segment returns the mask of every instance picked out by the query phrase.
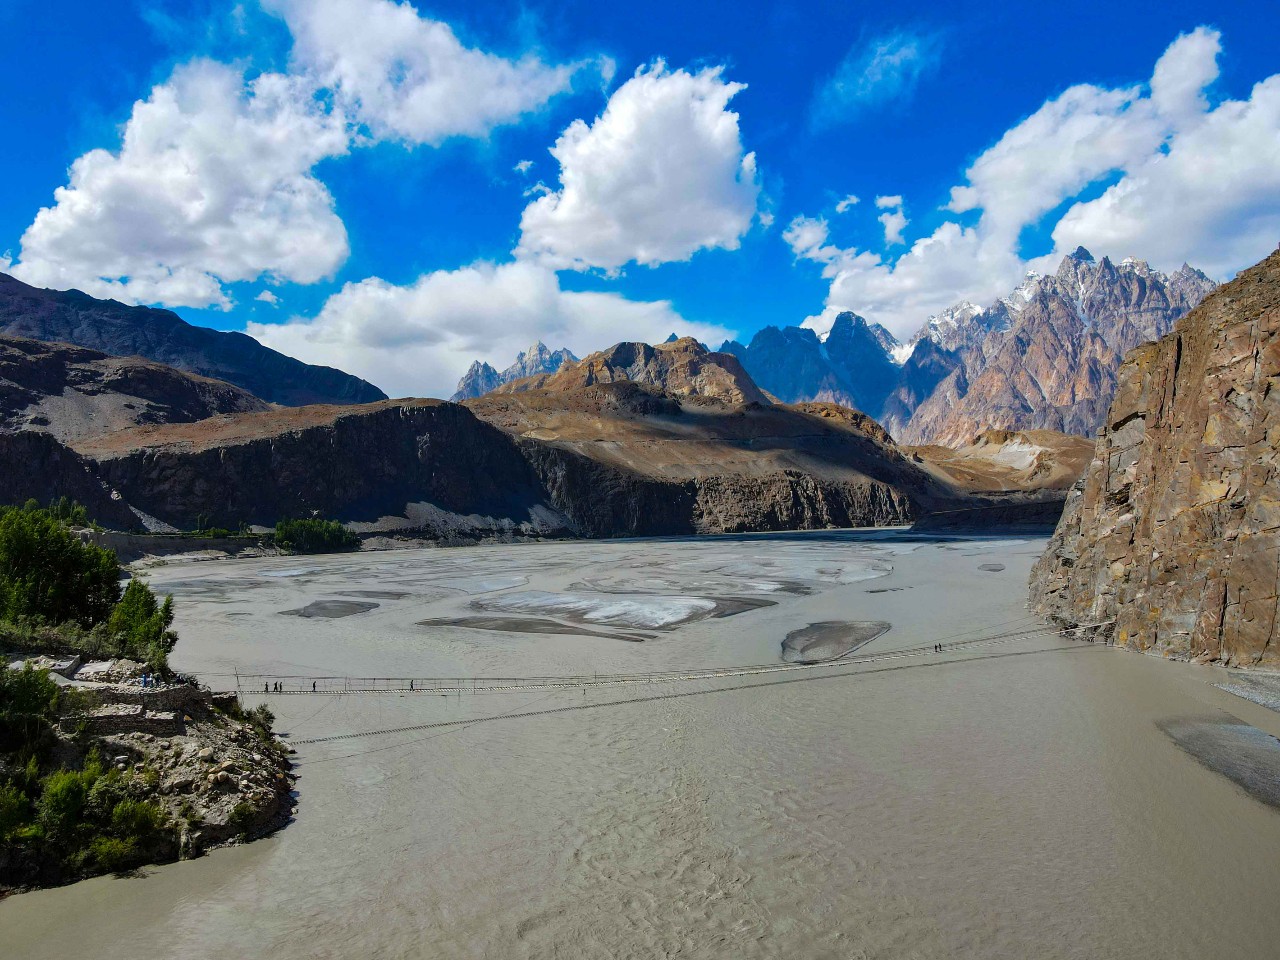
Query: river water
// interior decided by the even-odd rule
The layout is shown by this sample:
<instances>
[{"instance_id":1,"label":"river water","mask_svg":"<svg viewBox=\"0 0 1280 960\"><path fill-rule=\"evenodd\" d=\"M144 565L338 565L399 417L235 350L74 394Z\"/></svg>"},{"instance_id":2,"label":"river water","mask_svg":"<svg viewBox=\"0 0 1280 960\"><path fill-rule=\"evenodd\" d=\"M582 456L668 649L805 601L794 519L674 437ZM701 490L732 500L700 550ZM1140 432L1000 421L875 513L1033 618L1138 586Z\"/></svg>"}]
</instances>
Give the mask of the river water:
<instances>
[{"instance_id":1,"label":"river water","mask_svg":"<svg viewBox=\"0 0 1280 960\"><path fill-rule=\"evenodd\" d=\"M1264 754L1280 732L1280 715L1211 686L1222 673L1039 634L1025 607L1025 578L1043 539L938 539L877 532L481 547L308 558L172 563L150 572L153 585L175 594L181 639L173 661L216 688L261 691L268 675L293 692L266 698L298 752L297 819L273 837L191 861L10 898L0 905L0 954L5 958L271 957L752 957L1265 958L1280 951L1280 814L1179 745L1169 731L1246 729ZM891 629L836 665L708 679L451 694L423 691L430 677L594 676L782 663L780 643L795 628L842 621L885 621ZM415 692L327 694L323 690L393 688L415 677Z\"/></svg>"}]
</instances>

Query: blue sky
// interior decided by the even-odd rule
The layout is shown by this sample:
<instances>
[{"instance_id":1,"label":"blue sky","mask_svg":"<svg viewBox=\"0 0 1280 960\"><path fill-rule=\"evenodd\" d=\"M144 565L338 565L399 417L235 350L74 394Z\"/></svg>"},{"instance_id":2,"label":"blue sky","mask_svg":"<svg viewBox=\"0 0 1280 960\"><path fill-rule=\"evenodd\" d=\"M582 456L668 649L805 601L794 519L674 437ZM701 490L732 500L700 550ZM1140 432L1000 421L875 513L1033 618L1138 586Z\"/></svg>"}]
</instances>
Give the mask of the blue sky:
<instances>
[{"instance_id":1,"label":"blue sky","mask_svg":"<svg viewBox=\"0 0 1280 960\"><path fill-rule=\"evenodd\" d=\"M1039 11L1021 4L425 3L401 7L388 0L199 0L185 4L10 1L0 8L0 122L9 135L0 162L0 255L27 282L170 306L195 323L249 331L282 351L359 372L394 394L446 394L472 356L503 366L533 338L586 351L622 339L659 339L671 328L713 339L806 320L821 329L837 309L853 309L905 336L930 314L960 299L989 300L1082 241L1100 255L1145 257L1166 270L1187 259L1221 279L1261 257L1280 241L1280 86L1275 3L1080 3Z\"/></svg>"}]
</instances>

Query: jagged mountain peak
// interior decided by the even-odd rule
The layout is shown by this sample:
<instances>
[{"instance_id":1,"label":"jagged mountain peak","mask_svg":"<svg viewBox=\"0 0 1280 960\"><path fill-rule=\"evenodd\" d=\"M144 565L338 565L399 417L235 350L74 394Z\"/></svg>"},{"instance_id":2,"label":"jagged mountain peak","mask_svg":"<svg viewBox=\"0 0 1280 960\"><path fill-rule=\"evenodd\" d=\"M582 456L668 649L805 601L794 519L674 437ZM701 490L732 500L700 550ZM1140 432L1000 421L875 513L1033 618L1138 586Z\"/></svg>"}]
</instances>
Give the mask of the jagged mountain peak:
<instances>
[{"instance_id":1,"label":"jagged mountain peak","mask_svg":"<svg viewBox=\"0 0 1280 960\"><path fill-rule=\"evenodd\" d=\"M450 399L456 402L481 396L507 383L535 375L554 373L565 365L578 362L578 358L566 348L552 351L539 339L527 349L518 353L514 362L504 370L500 372L486 362L474 361L459 382L457 390Z\"/></svg>"}]
</instances>

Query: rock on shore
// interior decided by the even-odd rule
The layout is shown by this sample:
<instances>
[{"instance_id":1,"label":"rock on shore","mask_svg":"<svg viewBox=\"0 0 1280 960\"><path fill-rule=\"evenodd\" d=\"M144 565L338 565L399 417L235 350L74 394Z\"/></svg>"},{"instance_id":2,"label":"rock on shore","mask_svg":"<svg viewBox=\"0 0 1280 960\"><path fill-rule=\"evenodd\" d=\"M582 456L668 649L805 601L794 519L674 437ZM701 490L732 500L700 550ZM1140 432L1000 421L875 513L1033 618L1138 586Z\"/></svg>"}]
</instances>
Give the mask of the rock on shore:
<instances>
[{"instance_id":1,"label":"rock on shore","mask_svg":"<svg viewBox=\"0 0 1280 960\"><path fill-rule=\"evenodd\" d=\"M1132 350L1119 373L1119 386L1085 476L1069 496L1065 512L1045 555L1036 564L1030 582L1034 609L1070 625L1115 621L1100 629L1122 645L1169 656L1238 665L1280 665L1280 644L1276 644L1278 575L1280 556L1280 251L1214 292L1160 341Z\"/></svg>"}]
</instances>

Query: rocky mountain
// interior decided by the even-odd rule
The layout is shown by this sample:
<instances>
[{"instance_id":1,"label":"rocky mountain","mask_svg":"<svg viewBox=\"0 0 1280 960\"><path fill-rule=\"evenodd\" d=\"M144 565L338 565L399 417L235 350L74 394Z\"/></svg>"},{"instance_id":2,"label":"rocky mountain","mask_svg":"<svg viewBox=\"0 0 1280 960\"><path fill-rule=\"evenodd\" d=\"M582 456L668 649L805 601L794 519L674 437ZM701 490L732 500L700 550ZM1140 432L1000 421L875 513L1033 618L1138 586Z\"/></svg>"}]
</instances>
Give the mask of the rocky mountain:
<instances>
[{"instance_id":1,"label":"rocky mountain","mask_svg":"<svg viewBox=\"0 0 1280 960\"><path fill-rule=\"evenodd\" d=\"M578 362L578 358L568 349L550 350L539 340L529 349L518 354L514 363L501 372L484 362L474 361L457 385L457 390L450 400L456 402L480 396L512 381L538 375L555 373L565 364Z\"/></svg>"},{"instance_id":2,"label":"rocky mountain","mask_svg":"<svg viewBox=\"0 0 1280 960\"><path fill-rule=\"evenodd\" d=\"M1276 253L1215 291L1161 340L1132 350L1117 374L1119 388L1109 408L1086 475L1073 492L1049 548L1033 569L1030 597L1036 610L1071 625L1091 625L1120 644L1152 653L1239 665L1279 665L1277 572L1280 568L1280 390L1280 253Z\"/></svg>"},{"instance_id":3,"label":"rocky mountain","mask_svg":"<svg viewBox=\"0 0 1280 960\"><path fill-rule=\"evenodd\" d=\"M107 357L81 348L17 339L8 340L7 419L0 431L0 501L65 494L85 503L100 522L127 529L188 530L201 526L272 525L282 517L318 514L342 520L361 532L436 538L657 535L900 524L928 514L999 510L1015 518L1054 512L1062 497L1033 495L1038 479L1010 495L974 494L949 476L905 456L879 424L860 412L830 403L781 404L760 390L735 359L687 338L659 345L620 344L557 371L519 380L464 405L432 400L383 401L371 404L269 407L243 390L142 360Z\"/></svg>"},{"instance_id":4,"label":"rocky mountain","mask_svg":"<svg viewBox=\"0 0 1280 960\"><path fill-rule=\"evenodd\" d=\"M307 364L270 349L243 333L217 331L189 324L171 311L125 305L112 300L99 300L76 290L58 291L36 288L0 273L0 334L76 345L116 356L136 356L163 363L186 372L229 382L266 401L286 405L318 403L363 403L385 399L385 394L370 383L332 368Z\"/></svg>"},{"instance_id":5,"label":"rocky mountain","mask_svg":"<svg viewBox=\"0 0 1280 960\"><path fill-rule=\"evenodd\" d=\"M134 357L114 357L81 347L0 335L0 430L39 429L67 442L145 423L191 422L220 414L265 410L269 405L245 390L227 383L183 372L172 367Z\"/></svg>"},{"instance_id":6,"label":"rocky mountain","mask_svg":"<svg viewBox=\"0 0 1280 960\"><path fill-rule=\"evenodd\" d=\"M826 400L852 406L876 417L898 440L908 443L964 446L983 431L1045 429L1092 435L1115 388L1114 374L1126 350L1162 335L1215 286L1205 275L1187 265L1168 276L1138 260L1098 261L1080 247L1050 277L1029 273L1015 290L984 309L966 301L930 318L904 346L882 328L852 313L841 313L825 338L804 327L765 327L746 345L729 340L719 349L734 354L764 389L786 402Z\"/></svg>"},{"instance_id":7,"label":"rocky mountain","mask_svg":"<svg viewBox=\"0 0 1280 960\"><path fill-rule=\"evenodd\" d=\"M941 349L925 354L924 369L908 360L901 379L921 384L946 371L925 399L912 407L910 394L919 396L919 389L896 393L882 415L888 429L905 442L959 445L987 429L1051 429L1090 436L1099 425L1116 387L1115 373L1126 353L1137 345L1162 336L1215 286L1206 276L1185 265L1173 275L1164 275L1138 260L1096 262L1082 247L1062 261L1056 274L1042 277L1031 274L1016 292L977 314L966 304L948 323L927 325L921 335Z\"/></svg>"},{"instance_id":8,"label":"rocky mountain","mask_svg":"<svg viewBox=\"0 0 1280 960\"><path fill-rule=\"evenodd\" d=\"M719 350L737 357L765 391L788 403L813 400L837 403L877 415L899 376L892 354L900 346L888 331L851 312L839 314L824 339L807 327L766 327L757 332L748 345L726 340Z\"/></svg>"},{"instance_id":9,"label":"rocky mountain","mask_svg":"<svg viewBox=\"0 0 1280 960\"><path fill-rule=\"evenodd\" d=\"M641 343L624 342L563 367L553 374L542 374L502 385L496 393L514 393L538 390L563 393L596 385L626 381L649 385L677 397L704 397L735 404L752 403L768 404L770 400L743 369L737 358L731 354L710 351L694 338L682 338L653 346Z\"/></svg>"}]
</instances>

